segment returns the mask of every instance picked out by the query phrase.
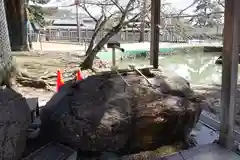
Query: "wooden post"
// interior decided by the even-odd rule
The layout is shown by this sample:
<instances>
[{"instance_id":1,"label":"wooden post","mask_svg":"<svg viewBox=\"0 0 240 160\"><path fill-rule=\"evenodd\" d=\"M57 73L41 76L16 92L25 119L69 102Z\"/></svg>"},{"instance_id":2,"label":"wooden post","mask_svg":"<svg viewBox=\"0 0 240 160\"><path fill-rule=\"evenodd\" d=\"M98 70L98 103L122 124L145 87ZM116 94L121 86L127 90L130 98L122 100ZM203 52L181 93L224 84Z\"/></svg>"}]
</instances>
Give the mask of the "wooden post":
<instances>
[{"instance_id":1,"label":"wooden post","mask_svg":"<svg viewBox=\"0 0 240 160\"><path fill-rule=\"evenodd\" d=\"M150 58L150 64L153 65L154 68L158 68L158 62L159 44L159 34L160 18L160 14L161 0L151 0L151 35Z\"/></svg>"},{"instance_id":2,"label":"wooden post","mask_svg":"<svg viewBox=\"0 0 240 160\"><path fill-rule=\"evenodd\" d=\"M141 8L142 6L141 13L141 17L140 32L140 37L139 42L144 42L145 38L145 26L146 12L146 6L147 8L146 4L147 2L146 1L148 0L142 0L141 3L142 3Z\"/></svg>"},{"instance_id":3,"label":"wooden post","mask_svg":"<svg viewBox=\"0 0 240 160\"><path fill-rule=\"evenodd\" d=\"M224 32L223 55L222 83L221 104L222 113L221 111L221 124L219 142L222 145L230 149L233 147L234 138L233 135L234 126L235 118L235 106L236 96L237 82L238 64L239 42L239 17L240 11L238 8L240 4L240 0L225 0L225 9Z\"/></svg>"},{"instance_id":4,"label":"wooden post","mask_svg":"<svg viewBox=\"0 0 240 160\"><path fill-rule=\"evenodd\" d=\"M48 38L45 40L50 41L51 37L52 39L51 34L51 29L49 27L48 32Z\"/></svg>"},{"instance_id":5,"label":"wooden post","mask_svg":"<svg viewBox=\"0 0 240 160\"><path fill-rule=\"evenodd\" d=\"M112 71L116 71L118 68L116 65L116 49L114 46L112 49L112 64L111 69Z\"/></svg>"},{"instance_id":6,"label":"wooden post","mask_svg":"<svg viewBox=\"0 0 240 160\"><path fill-rule=\"evenodd\" d=\"M112 48L112 66L115 67L116 65L116 55L115 48Z\"/></svg>"},{"instance_id":7,"label":"wooden post","mask_svg":"<svg viewBox=\"0 0 240 160\"><path fill-rule=\"evenodd\" d=\"M76 10L76 16L77 30L77 41L80 42L80 38L81 32L80 28L79 15L78 5L80 4L80 0L75 0Z\"/></svg>"},{"instance_id":8,"label":"wooden post","mask_svg":"<svg viewBox=\"0 0 240 160\"><path fill-rule=\"evenodd\" d=\"M69 28L67 34L68 32L68 40L71 41L70 33L70 29Z\"/></svg>"},{"instance_id":9,"label":"wooden post","mask_svg":"<svg viewBox=\"0 0 240 160\"><path fill-rule=\"evenodd\" d=\"M134 32L135 23L133 21L132 31L132 35L133 43L135 43L135 30Z\"/></svg>"}]
</instances>

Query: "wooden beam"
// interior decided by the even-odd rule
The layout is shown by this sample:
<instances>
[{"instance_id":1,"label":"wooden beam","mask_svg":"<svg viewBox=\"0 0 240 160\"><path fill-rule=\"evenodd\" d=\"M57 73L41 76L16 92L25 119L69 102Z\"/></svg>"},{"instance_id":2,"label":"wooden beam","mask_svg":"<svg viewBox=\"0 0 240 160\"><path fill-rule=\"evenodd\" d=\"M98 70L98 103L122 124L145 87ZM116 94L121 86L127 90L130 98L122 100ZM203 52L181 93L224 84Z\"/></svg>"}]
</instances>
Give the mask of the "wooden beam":
<instances>
[{"instance_id":1,"label":"wooden beam","mask_svg":"<svg viewBox=\"0 0 240 160\"><path fill-rule=\"evenodd\" d=\"M221 103L221 119L220 136L219 140L220 144L230 149L233 147L234 137L233 130L234 132L235 112L236 95L237 83L238 68L239 38L240 33L239 30L239 19L240 11L238 8L240 5L239 0L225 0L225 8L224 33L223 56L222 82Z\"/></svg>"},{"instance_id":2,"label":"wooden beam","mask_svg":"<svg viewBox=\"0 0 240 160\"><path fill-rule=\"evenodd\" d=\"M75 0L76 10L76 16L77 30L77 41L80 42L81 34L80 25L79 16L79 12L78 8L80 3L80 0Z\"/></svg>"},{"instance_id":3,"label":"wooden beam","mask_svg":"<svg viewBox=\"0 0 240 160\"><path fill-rule=\"evenodd\" d=\"M147 3L146 0L142 0L141 3L142 3L141 8L142 6L141 13L141 17L140 32L140 37L139 42L144 42L145 38L145 24L146 20L145 22L146 18L146 8L147 10L146 6L147 8L146 3Z\"/></svg>"},{"instance_id":4,"label":"wooden beam","mask_svg":"<svg viewBox=\"0 0 240 160\"><path fill-rule=\"evenodd\" d=\"M150 58L150 64L153 65L154 68L158 68L158 63L159 45L159 37L160 33L159 32L160 18L160 14L161 0L151 0L151 35Z\"/></svg>"}]
</instances>

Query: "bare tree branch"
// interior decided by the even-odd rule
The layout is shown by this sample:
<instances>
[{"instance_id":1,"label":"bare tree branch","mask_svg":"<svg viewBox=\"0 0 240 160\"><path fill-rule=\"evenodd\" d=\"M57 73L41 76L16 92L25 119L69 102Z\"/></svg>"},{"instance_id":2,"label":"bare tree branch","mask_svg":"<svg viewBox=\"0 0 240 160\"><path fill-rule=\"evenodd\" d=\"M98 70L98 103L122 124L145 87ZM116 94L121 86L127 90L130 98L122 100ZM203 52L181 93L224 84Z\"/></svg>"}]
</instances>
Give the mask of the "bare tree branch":
<instances>
[{"instance_id":1,"label":"bare tree branch","mask_svg":"<svg viewBox=\"0 0 240 160\"><path fill-rule=\"evenodd\" d=\"M86 4L82 3L83 4L79 4L79 5L88 15L89 16L97 23L98 20L89 12L86 6Z\"/></svg>"},{"instance_id":2,"label":"bare tree branch","mask_svg":"<svg viewBox=\"0 0 240 160\"><path fill-rule=\"evenodd\" d=\"M194 0L190 5L183 9L178 13L178 16L182 14L184 13L182 12L184 12L195 5L199 0Z\"/></svg>"},{"instance_id":3,"label":"bare tree branch","mask_svg":"<svg viewBox=\"0 0 240 160\"><path fill-rule=\"evenodd\" d=\"M89 43L89 45L86 53L89 53L90 51L90 49L91 51L94 45L94 42L99 32L103 27L106 23L107 21L106 17L103 16L103 15L100 17L103 17L99 19L95 25L94 33L93 34Z\"/></svg>"},{"instance_id":4,"label":"bare tree branch","mask_svg":"<svg viewBox=\"0 0 240 160\"><path fill-rule=\"evenodd\" d=\"M111 1L120 11L121 12L122 12L123 14L124 10L122 6L121 7L118 0L111 0Z\"/></svg>"},{"instance_id":5,"label":"bare tree branch","mask_svg":"<svg viewBox=\"0 0 240 160\"><path fill-rule=\"evenodd\" d=\"M119 23L123 23L126 17L128 12L129 12L129 8L130 8L132 4L133 6L133 3L137 0L129 0L129 1L125 8L124 12L122 12L122 16L119 22Z\"/></svg>"},{"instance_id":6,"label":"bare tree branch","mask_svg":"<svg viewBox=\"0 0 240 160\"><path fill-rule=\"evenodd\" d=\"M133 22L137 20L139 17L140 19L141 13L139 13L137 14L128 20L123 23L122 25L124 26L131 22ZM146 14L147 16L147 13Z\"/></svg>"},{"instance_id":7,"label":"bare tree branch","mask_svg":"<svg viewBox=\"0 0 240 160\"><path fill-rule=\"evenodd\" d=\"M95 25L95 29L93 30L98 31L99 29L100 27L101 29L103 22L105 24L106 19L104 15L102 15L97 21Z\"/></svg>"},{"instance_id":8,"label":"bare tree branch","mask_svg":"<svg viewBox=\"0 0 240 160\"><path fill-rule=\"evenodd\" d=\"M123 7L115 0L110 0L117 9L118 11L108 14L104 12L102 12L102 17L103 15L104 19L98 21L95 17L96 24L94 34L92 37L91 41L87 50L87 56L84 61L81 65L81 67L86 68L91 68L93 64L93 61L98 52L102 49L107 42L115 35L126 25L130 22L135 21L141 15L140 10L138 14L134 14L130 19L128 19L128 15L138 7L137 5L139 0L128 0L128 1L127 5ZM94 46L94 42L95 38L101 29L104 29L106 22L111 22L112 20L117 23L113 24L112 25L111 29L109 29L105 35L101 38L99 42L97 42ZM89 15L91 15L88 10ZM89 16L92 17L94 20L93 16ZM87 8L85 8L86 12Z\"/></svg>"},{"instance_id":9,"label":"bare tree branch","mask_svg":"<svg viewBox=\"0 0 240 160\"><path fill-rule=\"evenodd\" d=\"M223 2L220 0L218 0L218 4L224 8L225 8L224 0Z\"/></svg>"}]
</instances>

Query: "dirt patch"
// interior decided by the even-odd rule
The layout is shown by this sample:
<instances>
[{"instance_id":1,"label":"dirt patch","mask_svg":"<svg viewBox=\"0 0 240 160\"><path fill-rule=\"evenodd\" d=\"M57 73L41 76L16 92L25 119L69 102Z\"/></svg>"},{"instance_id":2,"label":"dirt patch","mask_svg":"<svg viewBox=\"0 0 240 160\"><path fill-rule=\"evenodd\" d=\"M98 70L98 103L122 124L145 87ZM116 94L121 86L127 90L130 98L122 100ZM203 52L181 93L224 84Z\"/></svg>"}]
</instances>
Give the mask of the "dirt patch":
<instances>
[{"instance_id":1,"label":"dirt patch","mask_svg":"<svg viewBox=\"0 0 240 160\"><path fill-rule=\"evenodd\" d=\"M83 56L77 52L55 51L49 51L41 52L33 51L31 52L13 52L14 58L17 64L17 67L33 79L38 80L42 80L49 84L50 90L39 88L35 88L23 86L18 84L15 88L26 97L39 97L39 103L43 104L50 99L56 89L55 85L56 83L56 72L59 68L62 71L64 80L66 81L75 78L74 72L78 69L80 63L84 60L85 56ZM107 63L97 59L94 63L94 67L96 70L101 69L108 68L109 66ZM83 75L87 76L93 73L88 70L86 71L82 71Z\"/></svg>"}]
</instances>

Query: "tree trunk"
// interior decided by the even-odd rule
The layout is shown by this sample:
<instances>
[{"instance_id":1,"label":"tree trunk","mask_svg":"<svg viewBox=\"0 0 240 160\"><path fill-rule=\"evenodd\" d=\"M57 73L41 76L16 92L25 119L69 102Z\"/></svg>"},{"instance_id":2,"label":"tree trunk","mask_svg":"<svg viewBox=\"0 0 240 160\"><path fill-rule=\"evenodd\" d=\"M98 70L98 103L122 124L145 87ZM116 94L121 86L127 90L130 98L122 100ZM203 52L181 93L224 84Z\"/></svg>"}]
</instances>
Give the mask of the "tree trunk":
<instances>
[{"instance_id":1,"label":"tree trunk","mask_svg":"<svg viewBox=\"0 0 240 160\"><path fill-rule=\"evenodd\" d=\"M93 34L87 50L86 53L87 57L89 53L90 55L93 49L96 38L98 34L104 26L105 25L107 21L106 19L102 20L102 17L96 22L94 32Z\"/></svg>"},{"instance_id":2,"label":"tree trunk","mask_svg":"<svg viewBox=\"0 0 240 160\"><path fill-rule=\"evenodd\" d=\"M81 68L84 69L92 69L93 63L95 56L94 55L98 54L96 53L91 52L87 53L86 51L87 56L88 55L84 60L85 61L81 64Z\"/></svg>"},{"instance_id":3,"label":"tree trunk","mask_svg":"<svg viewBox=\"0 0 240 160\"><path fill-rule=\"evenodd\" d=\"M0 0L0 36L1 34L0 43L0 81L0 86L4 86L5 85L9 87L10 85L10 76L12 69L12 60L10 43L9 38L8 29L7 25L6 14L4 6L4 1L2 0Z\"/></svg>"},{"instance_id":4,"label":"tree trunk","mask_svg":"<svg viewBox=\"0 0 240 160\"><path fill-rule=\"evenodd\" d=\"M86 56L89 56L87 55L91 54L92 50L93 50L94 44L96 38L96 34L97 35L96 30L92 37L86 52Z\"/></svg>"},{"instance_id":5,"label":"tree trunk","mask_svg":"<svg viewBox=\"0 0 240 160\"><path fill-rule=\"evenodd\" d=\"M19 51L28 50L27 43L27 30L26 23L27 25L25 6L25 0L5 0L6 13L8 24L9 36L11 44L11 49L14 51Z\"/></svg>"},{"instance_id":6,"label":"tree trunk","mask_svg":"<svg viewBox=\"0 0 240 160\"><path fill-rule=\"evenodd\" d=\"M81 68L84 69L92 69L94 59L99 51L100 51L103 46L108 42L111 37L112 37L120 31L122 27L122 24L120 24L118 25L111 30L98 42L92 50L89 50L88 48L88 53L86 53L87 56L84 61L81 65Z\"/></svg>"}]
</instances>

